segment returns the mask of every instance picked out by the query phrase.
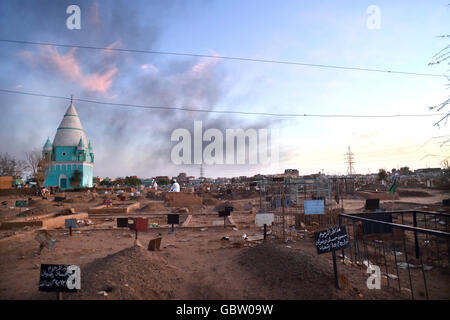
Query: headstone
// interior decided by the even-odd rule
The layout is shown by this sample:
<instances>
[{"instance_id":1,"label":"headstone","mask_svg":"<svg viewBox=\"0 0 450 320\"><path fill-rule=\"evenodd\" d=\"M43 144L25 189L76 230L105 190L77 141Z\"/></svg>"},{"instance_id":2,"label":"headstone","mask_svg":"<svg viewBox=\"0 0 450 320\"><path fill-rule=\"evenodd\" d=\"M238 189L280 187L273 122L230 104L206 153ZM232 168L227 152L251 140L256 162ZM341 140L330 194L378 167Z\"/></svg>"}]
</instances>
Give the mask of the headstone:
<instances>
[{"instance_id":1,"label":"headstone","mask_svg":"<svg viewBox=\"0 0 450 320\"><path fill-rule=\"evenodd\" d=\"M75 292L81 289L81 275L80 268L75 265L62 265L42 264L40 272L39 291L44 291L71 292Z\"/></svg>"},{"instance_id":2,"label":"headstone","mask_svg":"<svg viewBox=\"0 0 450 320\"><path fill-rule=\"evenodd\" d=\"M304 211L305 215L322 214L324 214L324 200L304 200Z\"/></svg>"},{"instance_id":3,"label":"headstone","mask_svg":"<svg viewBox=\"0 0 450 320\"><path fill-rule=\"evenodd\" d=\"M346 248L349 243L349 239L345 227L341 226L336 227L320 231L314 233L315 243L317 249L317 253L320 254L326 253L337 250Z\"/></svg>"},{"instance_id":4,"label":"headstone","mask_svg":"<svg viewBox=\"0 0 450 320\"><path fill-rule=\"evenodd\" d=\"M388 225L380 224L379 223L363 221L362 224L363 234L367 235L370 234L377 234L392 233L392 226ZM371 213L367 214L357 215L361 217L374 220L392 223L392 214L390 213Z\"/></svg>"},{"instance_id":5,"label":"headstone","mask_svg":"<svg viewBox=\"0 0 450 320\"><path fill-rule=\"evenodd\" d=\"M365 208L367 210L374 210L379 209L379 207L380 199L366 199Z\"/></svg>"},{"instance_id":6,"label":"headstone","mask_svg":"<svg viewBox=\"0 0 450 320\"><path fill-rule=\"evenodd\" d=\"M148 250L151 251L160 250L160 246L162 238L160 237L158 238L157 238L150 240L148 247Z\"/></svg>"}]
</instances>

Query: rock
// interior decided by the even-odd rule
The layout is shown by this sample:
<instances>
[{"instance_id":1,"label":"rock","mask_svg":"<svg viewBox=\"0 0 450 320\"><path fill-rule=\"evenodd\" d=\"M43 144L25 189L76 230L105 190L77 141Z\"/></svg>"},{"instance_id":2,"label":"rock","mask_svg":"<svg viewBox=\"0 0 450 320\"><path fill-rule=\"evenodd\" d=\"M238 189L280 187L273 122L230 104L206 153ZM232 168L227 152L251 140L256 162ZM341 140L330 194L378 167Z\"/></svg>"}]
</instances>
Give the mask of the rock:
<instances>
[{"instance_id":1,"label":"rock","mask_svg":"<svg viewBox=\"0 0 450 320\"><path fill-rule=\"evenodd\" d=\"M182 213L189 214L189 209L184 207L182 208L178 208L177 211L178 213Z\"/></svg>"},{"instance_id":2,"label":"rock","mask_svg":"<svg viewBox=\"0 0 450 320\"><path fill-rule=\"evenodd\" d=\"M136 239L134 243L135 246L140 246L138 247L144 248L144 247L140 242L140 241Z\"/></svg>"}]
</instances>

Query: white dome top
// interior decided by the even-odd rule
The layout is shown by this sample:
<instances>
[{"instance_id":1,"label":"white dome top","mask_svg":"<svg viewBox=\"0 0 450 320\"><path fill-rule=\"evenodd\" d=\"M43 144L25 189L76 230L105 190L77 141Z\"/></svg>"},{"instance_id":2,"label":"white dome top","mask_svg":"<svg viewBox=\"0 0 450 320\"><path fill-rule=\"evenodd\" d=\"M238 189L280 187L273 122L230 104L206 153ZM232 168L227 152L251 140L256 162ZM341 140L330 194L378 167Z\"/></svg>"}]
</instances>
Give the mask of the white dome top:
<instances>
[{"instance_id":1,"label":"white dome top","mask_svg":"<svg viewBox=\"0 0 450 320\"><path fill-rule=\"evenodd\" d=\"M72 102L64 115L64 117L59 126L53 142L53 147L64 146L78 146L81 137L85 147L87 145L87 141L78 114Z\"/></svg>"}]
</instances>

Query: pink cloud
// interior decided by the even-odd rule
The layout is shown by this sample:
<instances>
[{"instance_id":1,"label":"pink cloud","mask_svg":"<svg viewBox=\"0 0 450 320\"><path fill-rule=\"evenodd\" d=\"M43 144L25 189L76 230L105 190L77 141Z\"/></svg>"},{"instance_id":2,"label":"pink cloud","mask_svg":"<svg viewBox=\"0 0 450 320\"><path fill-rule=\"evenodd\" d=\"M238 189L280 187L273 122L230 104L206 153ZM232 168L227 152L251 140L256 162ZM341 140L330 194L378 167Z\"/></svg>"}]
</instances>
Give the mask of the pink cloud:
<instances>
[{"instance_id":1,"label":"pink cloud","mask_svg":"<svg viewBox=\"0 0 450 320\"><path fill-rule=\"evenodd\" d=\"M75 55L76 48L72 49L64 55L59 54L58 50L50 46L46 46L38 55L30 51L21 51L18 55L25 61L36 66L43 64L47 65L53 68L58 72L71 81L79 83L85 90L100 92L104 94L107 92L112 83L113 77L119 71L115 66L102 74L98 73L85 74L82 72L80 64Z\"/></svg>"},{"instance_id":2,"label":"pink cloud","mask_svg":"<svg viewBox=\"0 0 450 320\"><path fill-rule=\"evenodd\" d=\"M219 61L219 59L211 58L204 58L196 63L192 68L191 70L194 75L199 76L204 76L204 75L209 73L209 69L210 71ZM219 54L213 51L211 55L215 56L219 56Z\"/></svg>"}]
</instances>

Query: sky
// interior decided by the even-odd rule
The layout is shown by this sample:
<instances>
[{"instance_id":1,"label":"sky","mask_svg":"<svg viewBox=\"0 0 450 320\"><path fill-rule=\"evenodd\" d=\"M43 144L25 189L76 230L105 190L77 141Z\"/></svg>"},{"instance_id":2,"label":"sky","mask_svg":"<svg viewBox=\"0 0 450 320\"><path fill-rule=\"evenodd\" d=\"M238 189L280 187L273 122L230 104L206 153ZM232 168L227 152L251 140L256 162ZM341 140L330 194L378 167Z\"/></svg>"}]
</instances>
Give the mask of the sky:
<instances>
[{"instance_id":1,"label":"sky","mask_svg":"<svg viewBox=\"0 0 450 320\"><path fill-rule=\"evenodd\" d=\"M435 138L449 135L450 124L438 127L434 125L441 117L350 118L332 117L284 117L257 115L206 113L179 110L135 108L83 102L76 99L149 106L287 114L354 115L435 114L428 108L449 98L446 77L439 77L360 71L199 57L99 50L0 42L0 89L67 97L73 94L85 133L95 152L94 175L102 177L176 175L180 172L199 177L200 164L174 164L171 153L177 142L170 139L175 129L185 129L193 135L194 121L202 121L203 130L218 129L225 139L227 129L263 129L280 132L277 145L278 160L267 164L204 164L205 176L216 177L279 173L288 168L298 169L301 174L318 173L343 174L347 172L346 154L349 147L354 154L354 169L358 174L377 173L378 169L440 167L441 161L450 155L450 144L441 146L443 139ZM0 4L0 39L222 56L401 71L443 75L449 68L445 65L428 65L434 55L448 44L448 38L437 37L450 32L450 6L444 1L322 1L318 3L306 1L205 1L154 1L2 0ZM25 152L42 148L47 138L52 139L70 101L61 99L0 92L0 151L24 160ZM67 29L66 22L70 15L65 11L69 5L79 5L81 18L80 29ZM377 28L371 28L374 16L368 8L374 5L379 9Z\"/></svg>"}]
</instances>

